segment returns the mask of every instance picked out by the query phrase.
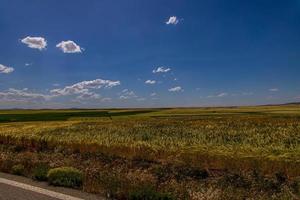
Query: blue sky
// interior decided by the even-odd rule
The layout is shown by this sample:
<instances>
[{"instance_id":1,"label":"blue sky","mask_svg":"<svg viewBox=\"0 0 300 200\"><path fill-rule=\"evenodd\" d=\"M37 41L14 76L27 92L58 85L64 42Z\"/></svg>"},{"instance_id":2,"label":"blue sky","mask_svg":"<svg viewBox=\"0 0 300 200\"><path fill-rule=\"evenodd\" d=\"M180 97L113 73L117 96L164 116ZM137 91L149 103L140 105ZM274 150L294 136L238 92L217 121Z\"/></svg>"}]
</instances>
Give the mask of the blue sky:
<instances>
[{"instance_id":1,"label":"blue sky","mask_svg":"<svg viewBox=\"0 0 300 200\"><path fill-rule=\"evenodd\" d=\"M251 105L300 101L300 0L274 0L158 0L75 0L0 0L0 108L20 107L25 108L102 107L138 107Z\"/></svg>"}]
</instances>

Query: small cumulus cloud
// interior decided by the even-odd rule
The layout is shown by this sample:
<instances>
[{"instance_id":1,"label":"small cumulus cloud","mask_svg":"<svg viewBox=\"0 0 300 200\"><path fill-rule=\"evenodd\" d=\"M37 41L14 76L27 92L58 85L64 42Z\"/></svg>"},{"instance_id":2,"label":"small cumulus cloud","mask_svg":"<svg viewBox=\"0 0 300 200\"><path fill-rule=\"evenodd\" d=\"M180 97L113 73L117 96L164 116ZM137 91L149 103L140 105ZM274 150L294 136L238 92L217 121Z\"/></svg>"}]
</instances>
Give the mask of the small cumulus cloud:
<instances>
[{"instance_id":1,"label":"small cumulus cloud","mask_svg":"<svg viewBox=\"0 0 300 200\"><path fill-rule=\"evenodd\" d=\"M147 80L146 79L145 84L155 84L157 82L154 80Z\"/></svg>"},{"instance_id":2,"label":"small cumulus cloud","mask_svg":"<svg viewBox=\"0 0 300 200\"><path fill-rule=\"evenodd\" d=\"M88 92L83 92L83 93L76 97L76 99L81 100L88 100L97 99L101 99L101 95L98 94L93 92L90 92L86 91Z\"/></svg>"},{"instance_id":3,"label":"small cumulus cloud","mask_svg":"<svg viewBox=\"0 0 300 200\"><path fill-rule=\"evenodd\" d=\"M21 38L21 42L25 44L30 48L32 48L41 50L45 49L47 45L47 40L46 42L45 38L41 37L34 37L28 36L26 37L22 39Z\"/></svg>"},{"instance_id":4,"label":"small cumulus cloud","mask_svg":"<svg viewBox=\"0 0 300 200\"><path fill-rule=\"evenodd\" d=\"M62 41L56 45L56 47L61 49L64 53L81 53L84 49L82 48L73 41L69 40L67 41Z\"/></svg>"},{"instance_id":5,"label":"small cumulus cloud","mask_svg":"<svg viewBox=\"0 0 300 200\"><path fill-rule=\"evenodd\" d=\"M156 73L166 73L172 70L170 69L172 68L161 67L159 67L155 69L151 72Z\"/></svg>"},{"instance_id":6,"label":"small cumulus cloud","mask_svg":"<svg viewBox=\"0 0 300 200\"><path fill-rule=\"evenodd\" d=\"M179 21L176 16L172 16L170 17L169 17L168 21L164 22L168 25L176 25L180 22Z\"/></svg>"},{"instance_id":7,"label":"small cumulus cloud","mask_svg":"<svg viewBox=\"0 0 300 200\"><path fill-rule=\"evenodd\" d=\"M135 98L139 97L134 93L136 92L132 91L131 91L127 89L123 89L121 93L119 93L120 96L119 97L120 99L125 100Z\"/></svg>"},{"instance_id":8,"label":"small cumulus cloud","mask_svg":"<svg viewBox=\"0 0 300 200\"><path fill-rule=\"evenodd\" d=\"M277 88L273 88L269 89L269 92L278 92L280 90Z\"/></svg>"},{"instance_id":9,"label":"small cumulus cloud","mask_svg":"<svg viewBox=\"0 0 300 200\"><path fill-rule=\"evenodd\" d=\"M32 63L25 63L26 68L27 67L32 65Z\"/></svg>"},{"instance_id":10,"label":"small cumulus cloud","mask_svg":"<svg viewBox=\"0 0 300 200\"><path fill-rule=\"evenodd\" d=\"M145 98L141 97L143 98L138 98L137 101L145 101L147 99Z\"/></svg>"},{"instance_id":11,"label":"small cumulus cloud","mask_svg":"<svg viewBox=\"0 0 300 200\"><path fill-rule=\"evenodd\" d=\"M59 83L55 83L53 84L52 85L52 86L57 87L61 86L60 85Z\"/></svg>"},{"instance_id":12,"label":"small cumulus cloud","mask_svg":"<svg viewBox=\"0 0 300 200\"><path fill-rule=\"evenodd\" d=\"M13 69L15 68L7 66L0 64L0 73L7 74L11 73L15 70Z\"/></svg>"},{"instance_id":13,"label":"small cumulus cloud","mask_svg":"<svg viewBox=\"0 0 300 200\"><path fill-rule=\"evenodd\" d=\"M152 97L157 95L158 94L154 92L149 95Z\"/></svg>"},{"instance_id":14,"label":"small cumulus cloud","mask_svg":"<svg viewBox=\"0 0 300 200\"><path fill-rule=\"evenodd\" d=\"M183 92L184 91L181 86L178 86L168 89L169 92Z\"/></svg>"},{"instance_id":15,"label":"small cumulus cloud","mask_svg":"<svg viewBox=\"0 0 300 200\"><path fill-rule=\"evenodd\" d=\"M216 95L210 95L206 97L208 98L217 98L215 97L219 98L223 97L228 96L228 93L223 92L221 93L220 93Z\"/></svg>"},{"instance_id":16,"label":"small cumulus cloud","mask_svg":"<svg viewBox=\"0 0 300 200\"><path fill-rule=\"evenodd\" d=\"M216 96L218 97L223 97L228 96L228 93L221 93Z\"/></svg>"},{"instance_id":17,"label":"small cumulus cloud","mask_svg":"<svg viewBox=\"0 0 300 200\"><path fill-rule=\"evenodd\" d=\"M252 92L243 92L242 95L246 96L250 96L255 94Z\"/></svg>"},{"instance_id":18,"label":"small cumulus cloud","mask_svg":"<svg viewBox=\"0 0 300 200\"><path fill-rule=\"evenodd\" d=\"M102 98L101 101L104 102L111 102L112 100L112 98L106 97L104 98Z\"/></svg>"}]
</instances>

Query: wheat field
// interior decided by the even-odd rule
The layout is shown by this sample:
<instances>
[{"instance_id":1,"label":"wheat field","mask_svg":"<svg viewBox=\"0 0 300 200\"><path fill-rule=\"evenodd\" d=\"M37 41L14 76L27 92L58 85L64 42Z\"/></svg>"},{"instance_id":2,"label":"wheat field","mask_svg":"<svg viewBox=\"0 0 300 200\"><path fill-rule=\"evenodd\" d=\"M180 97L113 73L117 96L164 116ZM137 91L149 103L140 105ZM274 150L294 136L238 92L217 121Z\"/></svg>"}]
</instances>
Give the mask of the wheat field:
<instances>
[{"instance_id":1,"label":"wheat field","mask_svg":"<svg viewBox=\"0 0 300 200\"><path fill-rule=\"evenodd\" d=\"M61 159L61 155L56 152L63 152L65 156L78 155L89 155L89 158L80 158L87 162L102 156L109 157L112 161L122 159L135 164L144 162L153 163L164 166L182 166L192 169L204 169L209 171L212 176L216 176L215 171L225 174L228 170L233 173L249 173L257 170L264 176L271 176L279 172L283 173L291 179L298 178L300 174L300 107L296 105L278 106L243 107L221 108L172 108L168 109L94 110L21 110L0 111L0 142L2 146L2 152L22 153L27 152L34 154L47 154L53 156L52 160ZM85 164L81 166L77 164L78 167L93 169L93 165ZM118 168L118 164L114 163L114 167Z\"/></svg>"}]
</instances>

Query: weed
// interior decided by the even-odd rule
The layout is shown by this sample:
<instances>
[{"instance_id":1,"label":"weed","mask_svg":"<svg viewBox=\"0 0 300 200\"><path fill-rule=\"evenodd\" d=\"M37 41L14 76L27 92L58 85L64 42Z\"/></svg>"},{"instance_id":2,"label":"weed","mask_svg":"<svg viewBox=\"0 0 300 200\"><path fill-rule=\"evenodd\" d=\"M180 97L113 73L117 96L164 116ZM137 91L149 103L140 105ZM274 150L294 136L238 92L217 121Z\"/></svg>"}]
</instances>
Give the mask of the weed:
<instances>
[{"instance_id":1,"label":"weed","mask_svg":"<svg viewBox=\"0 0 300 200\"><path fill-rule=\"evenodd\" d=\"M175 200L175 198L171 195L167 193L164 193L158 192L151 186L147 185L143 185L138 187L137 188L129 193L129 200Z\"/></svg>"},{"instance_id":2,"label":"weed","mask_svg":"<svg viewBox=\"0 0 300 200\"><path fill-rule=\"evenodd\" d=\"M250 186L250 184L249 180L246 179L243 175L234 173L233 174L229 173L226 173L222 179L221 182L224 187L232 186L238 188L246 188Z\"/></svg>"},{"instance_id":3,"label":"weed","mask_svg":"<svg viewBox=\"0 0 300 200\"><path fill-rule=\"evenodd\" d=\"M70 167L62 167L58 168L50 169L47 175L48 180L50 184L56 186L60 186L76 188L80 187L82 185L83 177L82 173L78 170L74 168Z\"/></svg>"},{"instance_id":4,"label":"weed","mask_svg":"<svg viewBox=\"0 0 300 200\"><path fill-rule=\"evenodd\" d=\"M12 174L22 176L20 175L24 175L25 168L24 165L20 164L19 164L12 166L12 169L11 170Z\"/></svg>"},{"instance_id":5,"label":"weed","mask_svg":"<svg viewBox=\"0 0 300 200\"><path fill-rule=\"evenodd\" d=\"M101 171L93 178L97 178L96 179L97 184L105 190L107 197L112 198L116 198L119 194L121 190L122 192L123 183L125 180L125 178L122 179L118 173L114 172L105 171Z\"/></svg>"},{"instance_id":6,"label":"weed","mask_svg":"<svg viewBox=\"0 0 300 200\"><path fill-rule=\"evenodd\" d=\"M293 181L291 185L291 188L294 190L292 191L298 195L300 195L300 179L297 179Z\"/></svg>"},{"instance_id":7,"label":"weed","mask_svg":"<svg viewBox=\"0 0 300 200\"><path fill-rule=\"evenodd\" d=\"M178 180L183 179L187 177L192 178L196 180L202 180L208 178L209 176L208 172L204 169L199 169L191 167L178 167L176 168L175 169L175 175Z\"/></svg>"},{"instance_id":8,"label":"weed","mask_svg":"<svg viewBox=\"0 0 300 200\"><path fill-rule=\"evenodd\" d=\"M49 170L49 166L47 164L41 163L39 164L37 164L35 168L34 168L32 173L33 173L32 175L33 179L37 180L38 181L47 181L47 175Z\"/></svg>"}]
</instances>

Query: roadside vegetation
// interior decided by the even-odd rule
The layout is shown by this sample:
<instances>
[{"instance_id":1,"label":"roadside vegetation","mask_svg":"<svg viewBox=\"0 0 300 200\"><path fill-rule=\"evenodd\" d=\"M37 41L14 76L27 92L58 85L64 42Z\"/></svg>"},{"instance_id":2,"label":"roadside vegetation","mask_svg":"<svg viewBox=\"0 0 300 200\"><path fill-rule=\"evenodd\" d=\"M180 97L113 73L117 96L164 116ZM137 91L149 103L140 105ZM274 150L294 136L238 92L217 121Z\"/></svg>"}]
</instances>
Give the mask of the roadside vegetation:
<instances>
[{"instance_id":1,"label":"roadside vegetation","mask_svg":"<svg viewBox=\"0 0 300 200\"><path fill-rule=\"evenodd\" d=\"M144 109L122 110L41 110L37 111L19 110L0 111L0 170L6 172L27 176L56 185L79 188L89 192L99 193L113 199L295 199L299 198L300 184L300 106L295 105L279 106L238 107L228 108Z\"/></svg>"},{"instance_id":2,"label":"roadside vegetation","mask_svg":"<svg viewBox=\"0 0 300 200\"><path fill-rule=\"evenodd\" d=\"M70 167L57 167L59 168L50 169L48 173L47 174L47 179L50 184L56 186L62 186L67 187L78 188L82 186L83 177L82 172L74 168Z\"/></svg>"}]
</instances>

